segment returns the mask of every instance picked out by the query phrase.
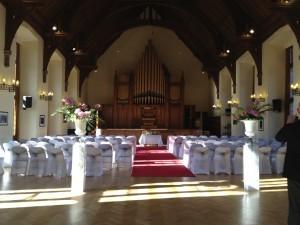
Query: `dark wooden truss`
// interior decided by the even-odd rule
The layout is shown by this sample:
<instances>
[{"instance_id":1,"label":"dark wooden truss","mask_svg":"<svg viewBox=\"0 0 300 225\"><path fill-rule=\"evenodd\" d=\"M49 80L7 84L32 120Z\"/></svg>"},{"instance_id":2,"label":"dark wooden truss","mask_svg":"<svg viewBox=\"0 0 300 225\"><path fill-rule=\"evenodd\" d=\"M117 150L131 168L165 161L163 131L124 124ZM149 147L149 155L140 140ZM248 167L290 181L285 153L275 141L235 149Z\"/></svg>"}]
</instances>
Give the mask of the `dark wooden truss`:
<instances>
[{"instance_id":1,"label":"dark wooden truss","mask_svg":"<svg viewBox=\"0 0 300 225\"><path fill-rule=\"evenodd\" d=\"M300 4L298 0L290 0L289 4L278 0L211 0L207 1L197 0L59 0L0 0L6 8L6 24L4 58L5 67L10 65L11 45L16 32L23 21L27 22L44 38L43 79L46 83L48 63L54 51L58 49L66 58L66 69L65 78L67 82L71 69L76 65L80 70L80 79L81 85L91 70L96 68L97 60L104 52L125 30L142 25L153 25L168 28L174 31L178 36L202 63L205 69L217 84L219 80L218 73L223 67L227 66L231 74L234 90L236 81L235 61L246 51L250 52L256 64L258 71L257 77L260 85L262 81L262 42L277 29L286 24L290 25L300 44ZM242 35L250 28L255 28L255 33L252 37L246 38ZM72 50L73 46L79 46L83 54L75 55ZM230 54L225 57L219 57L225 47L231 50ZM51 27L56 24L60 32L53 32ZM148 10L149 14L143 14L144 10Z\"/></svg>"}]
</instances>

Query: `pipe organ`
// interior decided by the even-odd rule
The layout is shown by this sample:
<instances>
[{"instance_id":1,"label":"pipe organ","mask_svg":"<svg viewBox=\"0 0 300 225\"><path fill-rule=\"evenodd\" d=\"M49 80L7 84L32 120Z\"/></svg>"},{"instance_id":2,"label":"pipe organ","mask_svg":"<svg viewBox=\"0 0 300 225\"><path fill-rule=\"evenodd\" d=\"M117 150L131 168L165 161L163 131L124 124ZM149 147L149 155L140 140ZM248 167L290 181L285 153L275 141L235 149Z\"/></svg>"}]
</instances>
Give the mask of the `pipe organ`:
<instances>
[{"instance_id":1,"label":"pipe organ","mask_svg":"<svg viewBox=\"0 0 300 225\"><path fill-rule=\"evenodd\" d=\"M154 48L150 40L149 43L145 50L145 52L140 61L137 67L134 77L133 86L134 84L133 103L136 104L142 104L151 105L155 104L157 105L161 104L165 104L166 100L166 75L164 72L163 66L158 58Z\"/></svg>"},{"instance_id":2,"label":"pipe organ","mask_svg":"<svg viewBox=\"0 0 300 225\"><path fill-rule=\"evenodd\" d=\"M113 126L116 128L172 128L179 129L183 128L184 106L184 80L182 74L180 80L172 80L167 68L162 64L150 39L146 48L138 63L135 70L132 74L127 74L116 72L115 77L115 87L113 111Z\"/></svg>"}]
</instances>

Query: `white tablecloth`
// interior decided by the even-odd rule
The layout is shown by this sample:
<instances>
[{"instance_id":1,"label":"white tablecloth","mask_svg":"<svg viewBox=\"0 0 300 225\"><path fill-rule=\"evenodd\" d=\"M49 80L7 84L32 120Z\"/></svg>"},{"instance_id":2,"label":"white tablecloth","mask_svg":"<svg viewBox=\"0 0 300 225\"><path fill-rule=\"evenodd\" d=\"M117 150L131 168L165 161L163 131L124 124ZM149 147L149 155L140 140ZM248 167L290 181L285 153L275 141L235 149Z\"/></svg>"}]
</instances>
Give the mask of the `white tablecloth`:
<instances>
[{"instance_id":1,"label":"white tablecloth","mask_svg":"<svg viewBox=\"0 0 300 225\"><path fill-rule=\"evenodd\" d=\"M161 135L156 135L146 134L142 134L139 139L139 143L143 145L159 145L159 146L163 145L162 139Z\"/></svg>"}]
</instances>

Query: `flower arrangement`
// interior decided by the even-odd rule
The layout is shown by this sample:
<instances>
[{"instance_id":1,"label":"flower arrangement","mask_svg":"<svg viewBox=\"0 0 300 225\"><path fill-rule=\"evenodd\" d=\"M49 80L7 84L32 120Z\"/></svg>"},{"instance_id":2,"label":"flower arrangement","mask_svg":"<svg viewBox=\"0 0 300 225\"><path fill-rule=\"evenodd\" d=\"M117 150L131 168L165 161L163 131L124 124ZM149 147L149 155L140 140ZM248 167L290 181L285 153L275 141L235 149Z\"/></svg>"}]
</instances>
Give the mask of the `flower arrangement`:
<instances>
[{"instance_id":1,"label":"flower arrangement","mask_svg":"<svg viewBox=\"0 0 300 225\"><path fill-rule=\"evenodd\" d=\"M233 118L235 121L242 120L258 120L263 118L263 116L264 112L272 110L272 106L271 108L270 104L261 104L261 102L257 101L255 101L246 108L245 109L241 107L235 107L234 106L235 110L233 114Z\"/></svg>"},{"instance_id":2,"label":"flower arrangement","mask_svg":"<svg viewBox=\"0 0 300 225\"><path fill-rule=\"evenodd\" d=\"M90 108L87 104L83 103L76 102L75 100L70 97L64 97L61 102L62 102L62 106L58 108L55 112L50 115L53 116L57 114L61 114L63 115L65 120L69 122L75 122L75 120L86 120L87 122L87 131L92 131L96 126L99 121L104 121L99 118L99 113L102 109L102 105L98 104L95 105L94 108Z\"/></svg>"}]
</instances>

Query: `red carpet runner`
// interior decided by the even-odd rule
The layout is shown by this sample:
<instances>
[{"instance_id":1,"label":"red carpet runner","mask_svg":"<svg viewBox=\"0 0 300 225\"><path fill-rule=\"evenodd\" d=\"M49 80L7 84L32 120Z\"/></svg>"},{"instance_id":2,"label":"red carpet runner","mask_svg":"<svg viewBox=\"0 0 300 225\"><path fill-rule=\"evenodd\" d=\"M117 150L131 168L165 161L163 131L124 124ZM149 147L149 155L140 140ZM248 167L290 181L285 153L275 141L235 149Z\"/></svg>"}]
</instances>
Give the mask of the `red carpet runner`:
<instances>
[{"instance_id":1,"label":"red carpet runner","mask_svg":"<svg viewBox=\"0 0 300 225\"><path fill-rule=\"evenodd\" d=\"M132 176L137 177L194 177L193 173L189 170L182 164L180 160L176 159L176 157L170 153L163 147L138 147L134 159L133 168L132 172Z\"/></svg>"}]
</instances>

